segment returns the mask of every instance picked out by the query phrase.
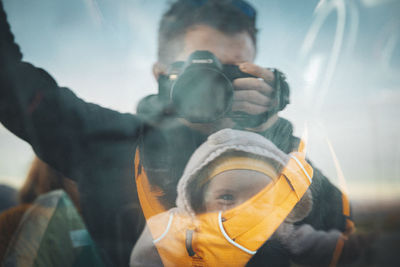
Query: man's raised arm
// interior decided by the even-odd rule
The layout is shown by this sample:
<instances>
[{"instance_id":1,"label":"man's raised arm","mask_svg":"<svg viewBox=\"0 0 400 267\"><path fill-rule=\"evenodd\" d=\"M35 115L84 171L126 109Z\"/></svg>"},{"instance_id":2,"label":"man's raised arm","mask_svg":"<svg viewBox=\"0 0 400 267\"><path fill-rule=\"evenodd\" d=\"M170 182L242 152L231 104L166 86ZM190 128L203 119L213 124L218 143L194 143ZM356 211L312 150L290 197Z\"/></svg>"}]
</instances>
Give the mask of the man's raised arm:
<instances>
[{"instance_id":1,"label":"man's raised arm","mask_svg":"<svg viewBox=\"0 0 400 267\"><path fill-rule=\"evenodd\" d=\"M108 266L127 266L131 250L143 227L144 222L138 202L134 182L133 161L135 148L142 124L139 118L131 114L124 114L103 108L97 105L84 102L69 89L58 86L54 79L44 70L22 61L22 55L18 46L15 42L6 19L2 1L0 0L0 122L13 133L28 142L40 158L62 173L78 182L82 214L88 229L103 255L103 259Z\"/></svg>"},{"instance_id":2,"label":"man's raised arm","mask_svg":"<svg viewBox=\"0 0 400 267\"><path fill-rule=\"evenodd\" d=\"M58 86L54 79L44 70L22 61L22 54L10 30L3 7L2 1L0 1L0 120L3 125L19 137L30 143L37 155L45 161L69 177L78 179L74 173L76 165L80 163L86 149L88 145L103 138L113 139L134 138L139 131L141 124L138 118L129 114L122 114L118 112L105 109L97 105L87 103L80 99L69 89Z\"/></svg>"}]
</instances>

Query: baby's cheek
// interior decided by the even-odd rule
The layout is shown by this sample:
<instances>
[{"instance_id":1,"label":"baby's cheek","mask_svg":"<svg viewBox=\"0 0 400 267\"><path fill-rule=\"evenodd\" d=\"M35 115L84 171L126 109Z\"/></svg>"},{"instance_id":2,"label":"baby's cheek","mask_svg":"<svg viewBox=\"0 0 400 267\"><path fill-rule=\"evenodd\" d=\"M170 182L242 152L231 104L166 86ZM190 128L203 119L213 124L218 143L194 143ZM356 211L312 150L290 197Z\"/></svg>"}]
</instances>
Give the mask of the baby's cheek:
<instances>
[{"instance_id":1,"label":"baby's cheek","mask_svg":"<svg viewBox=\"0 0 400 267\"><path fill-rule=\"evenodd\" d=\"M240 192L242 193L238 195L235 201L234 207L235 205L235 207L240 205L248 201L258 193L259 192L254 191L247 191Z\"/></svg>"},{"instance_id":2,"label":"baby's cheek","mask_svg":"<svg viewBox=\"0 0 400 267\"><path fill-rule=\"evenodd\" d=\"M243 197L238 198L235 203L235 206L237 206L243 203L249 199L249 197L247 197L243 196Z\"/></svg>"},{"instance_id":3,"label":"baby's cheek","mask_svg":"<svg viewBox=\"0 0 400 267\"><path fill-rule=\"evenodd\" d=\"M225 203L221 203L221 201L217 200L213 201L211 201L207 203L206 204L206 212L226 211L236 206L237 206L236 202L230 202L229 204Z\"/></svg>"},{"instance_id":4,"label":"baby's cheek","mask_svg":"<svg viewBox=\"0 0 400 267\"><path fill-rule=\"evenodd\" d=\"M214 200L215 201L210 201L206 202L206 212L212 212L220 210L218 202Z\"/></svg>"}]
</instances>

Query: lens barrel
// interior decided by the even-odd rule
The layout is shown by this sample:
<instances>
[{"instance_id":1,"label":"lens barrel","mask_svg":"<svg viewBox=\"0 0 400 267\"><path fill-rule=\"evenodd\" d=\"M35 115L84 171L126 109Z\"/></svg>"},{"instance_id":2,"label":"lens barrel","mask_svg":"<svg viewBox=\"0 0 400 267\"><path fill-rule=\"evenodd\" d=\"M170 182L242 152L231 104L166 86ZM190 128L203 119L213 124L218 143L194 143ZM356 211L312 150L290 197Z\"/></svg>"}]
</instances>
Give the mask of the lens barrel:
<instances>
[{"instance_id":1,"label":"lens barrel","mask_svg":"<svg viewBox=\"0 0 400 267\"><path fill-rule=\"evenodd\" d=\"M223 72L223 67L219 60L209 51L195 51L186 62L183 70L173 85L170 96L177 115L195 123L205 123L215 121L223 117L230 111L233 97L233 87L231 82Z\"/></svg>"},{"instance_id":2,"label":"lens barrel","mask_svg":"<svg viewBox=\"0 0 400 267\"><path fill-rule=\"evenodd\" d=\"M231 112L234 90L232 82L236 78L255 77L240 70L237 65L222 64L214 54L208 51L196 51L191 54L186 62L174 62L170 67L167 75L161 75L158 80L159 86L159 91L158 98L175 116L183 118L194 123L210 123L218 120L224 117L228 117L232 116Z\"/></svg>"}]
</instances>

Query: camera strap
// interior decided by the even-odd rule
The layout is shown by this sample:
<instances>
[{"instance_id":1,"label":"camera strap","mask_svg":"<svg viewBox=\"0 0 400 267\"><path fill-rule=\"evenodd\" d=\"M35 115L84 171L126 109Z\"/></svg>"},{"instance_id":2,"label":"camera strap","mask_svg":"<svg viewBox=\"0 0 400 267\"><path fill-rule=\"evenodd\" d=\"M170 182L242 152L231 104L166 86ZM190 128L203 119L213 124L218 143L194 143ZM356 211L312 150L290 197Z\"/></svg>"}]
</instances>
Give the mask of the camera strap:
<instances>
[{"instance_id":1,"label":"camera strap","mask_svg":"<svg viewBox=\"0 0 400 267\"><path fill-rule=\"evenodd\" d=\"M288 83L287 83L285 74L277 69L273 68L268 69L273 72L274 76L274 82L273 86L274 90L273 99L274 105L273 109L263 113L255 115L250 115L246 113L242 112L237 112L232 118L235 122L239 128L254 128L260 125L268 120L271 116L284 109L290 102L290 88Z\"/></svg>"}]
</instances>

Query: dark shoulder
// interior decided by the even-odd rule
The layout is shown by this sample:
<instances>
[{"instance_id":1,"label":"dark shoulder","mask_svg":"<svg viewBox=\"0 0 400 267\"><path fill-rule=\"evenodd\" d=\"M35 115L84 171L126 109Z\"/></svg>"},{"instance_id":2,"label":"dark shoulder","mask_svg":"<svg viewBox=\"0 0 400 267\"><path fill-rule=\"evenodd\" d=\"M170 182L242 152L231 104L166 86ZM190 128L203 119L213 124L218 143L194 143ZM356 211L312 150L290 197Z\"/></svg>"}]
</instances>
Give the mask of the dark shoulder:
<instances>
[{"instance_id":1,"label":"dark shoulder","mask_svg":"<svg viewBox=\"0 0 400 267\"><path fill-rule=\"evenodd\" d=\"M293 135L294 128L292 123L286 119L279 117L277 121L270 127L266 130L260 133L262 135L266 138L273 142L277 147L286 153L290 153L294 150L296 150L299 144L300 140L299 138Z\"/></svg>"}]
</instances>

